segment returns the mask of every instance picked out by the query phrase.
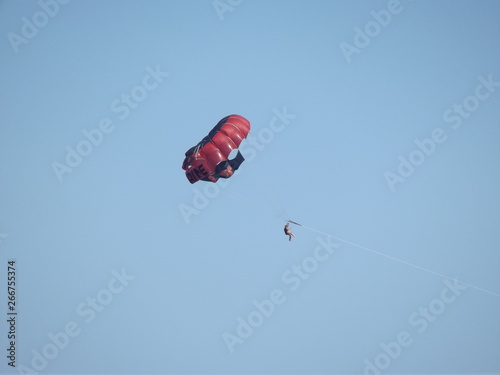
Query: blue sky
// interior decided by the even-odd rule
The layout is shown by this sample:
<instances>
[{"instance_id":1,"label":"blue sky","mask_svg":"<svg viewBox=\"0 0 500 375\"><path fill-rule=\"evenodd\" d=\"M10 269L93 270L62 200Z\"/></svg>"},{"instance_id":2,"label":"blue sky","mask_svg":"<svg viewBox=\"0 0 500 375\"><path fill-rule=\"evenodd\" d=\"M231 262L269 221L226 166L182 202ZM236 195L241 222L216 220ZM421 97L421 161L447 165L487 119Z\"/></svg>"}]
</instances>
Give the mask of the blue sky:
<instances>
[{"instance_id":1,"label":"blue sky","mask_svg":"<svg viewBox=\"0 0 500 375\"><path fill-rule=\"evenodd\" d=\"M500 3L496 1L228 1L7 1L0 2L0 99L0 268L6 270L8 259L16 261L15 369L1 356L1 373L257 374L500 373L500 282L499 227ZM190 186L181 167L185 151L198 142L222 117L234 113L245 116L252 124L251 137L241 147L247 159L233 178L213 184L199 182ZM0 283L1 319L7 321L7 275L2 271ZM281 230L287 217L304 225L293 229L297 238L289 242ZM2 353L8 349L9 325L0 326Z\"/></svg>"}]
</instances>

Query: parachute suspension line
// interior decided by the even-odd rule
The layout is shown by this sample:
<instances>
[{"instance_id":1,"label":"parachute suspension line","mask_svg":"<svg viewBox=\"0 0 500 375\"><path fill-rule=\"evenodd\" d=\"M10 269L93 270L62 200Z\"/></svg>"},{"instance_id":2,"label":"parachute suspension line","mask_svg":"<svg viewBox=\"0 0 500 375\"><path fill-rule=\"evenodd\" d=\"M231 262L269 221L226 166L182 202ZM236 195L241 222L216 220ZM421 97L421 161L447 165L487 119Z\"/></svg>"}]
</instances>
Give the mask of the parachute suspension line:
<instances>
[{"instance_id":1,"label":"parachute suspension line","mask_svg":"<svg viewBox=\"0 0 500 375\"><path fill-rule=\"evenodd\" d=\"M269 207L266 203L262 202L258 199L251 201L247 198L244 198L241 194L240 196L240 192L235 191L235 189L225 189L224 194L231 196L249 209L249 210L254 211L264 212L268 210L270 208Z\"/></svg>"},{"instance_id":2,"label":"parachute suspension line","mask_svg":"<svg viewBox=\"0 0 500 375\"><path fill-rule=\"evenodd\" d=\"M268 196L268 198L271 202L274 207L275 210L283 221L288 221L289 217L288 213L285 208L282 202L278 193L274 187L273 189L273 196L272 198Z\"/></svg>"},{"instance_id":3,"label":"parachute suspension line","mask_svg":"<svg viewBox=\"0 0 500 375\"><path fill-rule=\"evenodd\" d=\"M242 197L238 194L228 189L226 189L223 193L231 196L242 203L247 204L248 204L247 200Z\"/></svg>"},{"instance_id":4,"label":"parachute suspension line","mask_svg":"<svg viewBox=\"0 0 500 375\"><path fill-rule=\"evenodd\" d=\"M352 242L332 235L315 229L304 225L302 225L303 228L319 233L345 243L386 258L406 265L428 273L450 280L459 282L459 283L480 291L490 294L497 297L500 297L500 294L484 289L475 285L464 282L452 277L446 275L411 263L389 255L380 252Z\"/></svg>"},{"instance_id":5,"label":"parachute suspension line","mask_svg":"<svg viewBox=\"0 0 500 375\"><path fill-rule=\"evenodd\" d=\"M261 191L253 191L255 197L259 197L251 201L247 198L243 198L240 194L234 191L236 189L226 189L225 192L229 195L240 201L249 208L253 211L259 211L266 214L266 216L271 216L280 218L285 223L288 219L287 214L283 207L277 198L273 197L266 193Z\"/></svg>"}]
</instances>

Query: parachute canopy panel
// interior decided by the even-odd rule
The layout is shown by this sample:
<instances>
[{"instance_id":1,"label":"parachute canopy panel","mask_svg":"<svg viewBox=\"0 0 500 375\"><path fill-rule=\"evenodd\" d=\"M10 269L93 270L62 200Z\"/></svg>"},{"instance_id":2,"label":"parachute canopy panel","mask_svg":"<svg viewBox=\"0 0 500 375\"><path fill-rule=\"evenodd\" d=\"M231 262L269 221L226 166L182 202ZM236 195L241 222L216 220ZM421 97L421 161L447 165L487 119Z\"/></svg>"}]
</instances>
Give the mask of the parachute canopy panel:
<instances>
[{"instance_id":1,"label":"parachute canopy panel","mask_svg":"<svg viewBox=\"0 0 500 375\"><path fill-rule=\"evenodd\" d=\"M239 151L232 160L228 159L231 152L239 147L243 139L247 137L250 131L250 122L242 116L233 114L226 117L219 121L215 127L196 145L191 148L185 153L185 157L182 167L185 171L186 176L190 183L192 184L200 180L211 182L215 182L220 178L230 178L245 159Z\"/></svg>"}]
</instances>

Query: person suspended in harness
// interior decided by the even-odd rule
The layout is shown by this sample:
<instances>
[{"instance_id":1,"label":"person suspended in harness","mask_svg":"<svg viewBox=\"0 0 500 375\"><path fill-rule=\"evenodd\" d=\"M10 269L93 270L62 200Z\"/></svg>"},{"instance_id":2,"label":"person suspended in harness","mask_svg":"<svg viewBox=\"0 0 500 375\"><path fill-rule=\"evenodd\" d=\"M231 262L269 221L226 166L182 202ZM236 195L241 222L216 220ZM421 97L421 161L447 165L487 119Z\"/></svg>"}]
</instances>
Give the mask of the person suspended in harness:
<instances>
[{"instance_id":1,"label":"person suspended in harness","mask_svg":"<svg viewBox=\"0 0 500 375\"><path fill-rule=\"evenodd\" d=\"M292 235L295 239L296 237L291 231L290 226L289 228L289 223L286 223L285 227L284 225L284 230L285 234L289 236L289 241L293 240L292 239Z\"/></svg>"}]
</instances>

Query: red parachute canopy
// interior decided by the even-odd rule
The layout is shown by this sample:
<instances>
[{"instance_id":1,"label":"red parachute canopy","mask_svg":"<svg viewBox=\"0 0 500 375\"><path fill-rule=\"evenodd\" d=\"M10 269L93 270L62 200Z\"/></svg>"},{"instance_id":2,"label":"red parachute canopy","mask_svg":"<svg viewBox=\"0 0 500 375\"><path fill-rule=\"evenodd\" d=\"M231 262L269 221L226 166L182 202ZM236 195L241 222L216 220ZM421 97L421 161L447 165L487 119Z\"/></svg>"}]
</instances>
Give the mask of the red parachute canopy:
<instances>
[{"instance_id":1,"label":"red parachute canopy","mask_svg":"<svg viewBox=\"0 0 500 375\"><path fill-rule=\"evenodd\" d=\"M231 151L238 148L243 139L245 139L250 131L250 122L242 116L233 114L226 117L219 121L217 125L199 143L188 150L185 154L185 158L182 167L185 171L187 179L192 184L200 180L206 181L215 182L220 178L230 178L245 159L239 151L233 159L227 160Z\"/></svg>"}]
</instances>

